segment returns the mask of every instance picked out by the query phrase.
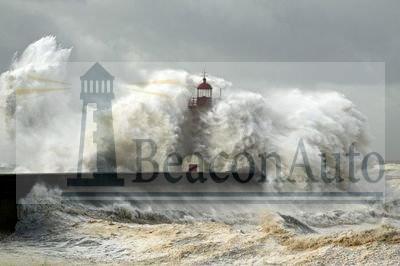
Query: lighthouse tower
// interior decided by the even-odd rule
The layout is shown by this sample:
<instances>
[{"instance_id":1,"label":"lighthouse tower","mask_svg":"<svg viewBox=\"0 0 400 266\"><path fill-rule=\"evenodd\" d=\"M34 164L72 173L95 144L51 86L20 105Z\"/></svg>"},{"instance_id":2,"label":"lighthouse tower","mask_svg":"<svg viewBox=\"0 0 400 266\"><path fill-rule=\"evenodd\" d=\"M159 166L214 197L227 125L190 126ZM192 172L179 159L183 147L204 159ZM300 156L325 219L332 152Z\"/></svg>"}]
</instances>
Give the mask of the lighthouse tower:
<instances>
[{"instance_id":1,"label":"lighthouse tower","mask_svg":"<svg viewBox=\"0 0 400 266\"><path fill-rule=\"evenodd\" d=\"M84 75L80 77L81 83L81 89L80 98L83 102L81 124L81 129L79 155L77 170L77 179L68 179L68 185L76 186L85 185L94 185L98 186L107 185L122 185L123 180L117 179L116 168L116 157L114 135L112 109L112 101L114 98L114 90L113 85L114 77L102 67L99 63L95 63ZM85 138L87 111L87 105L95 103L97 108L94 114L94 121L96 124L96 130L94 133L93 138L97 148L97 171L93 174L95 178L82 178L82 167Z\"/></svg>"},{"instance_id":2,"label":"lighthouse tower","mask_svg":"<svg viewBox=\"0 0 400 266\"><path fill-rule=\"evenodd\" d=\"M206 171L204 162L210 158L205 158L206 152L204 151L207 141L207 137L206 133L208 125L205 123L201 117L208 111L209 111L213 104L213 87L207 82L205 70L203 73L203 80L197 87L194 96L189 100L188 107L189 111L186 117L187 117L183 127L183 131L184 141L183 140L184 151L187 156L183 163L183 170L190 172L202 172ZM201 160L199 157L201 154Z\"/></svg>"}]
</instances>

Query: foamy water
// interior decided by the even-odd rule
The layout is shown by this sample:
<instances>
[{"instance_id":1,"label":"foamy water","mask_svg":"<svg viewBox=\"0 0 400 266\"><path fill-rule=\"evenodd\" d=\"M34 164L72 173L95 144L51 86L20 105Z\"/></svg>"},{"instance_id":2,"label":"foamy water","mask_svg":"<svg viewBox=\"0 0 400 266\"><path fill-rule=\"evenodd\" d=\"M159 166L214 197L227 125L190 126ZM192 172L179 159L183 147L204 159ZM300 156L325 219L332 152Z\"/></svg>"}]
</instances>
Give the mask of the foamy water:
<instances>
[{"instance_id":1,"label":"foamy water","mask_svg":"<svg viewBox=\"0 0 400 266\"><path fill-rule=\"evenodd\" d=\"M115 198L116 202L105 202L93 204L63 198L61 190L38 184L32 190L27 197L20 201L19 220L14 234L3 239L0 243L3 262L18 262L32 256L35 263L85 264L96 263L142 263L225 264L234 262L243 264L262 263L301 263L310 264L323 262L327 256L335 263L359 264L384 262L386 264L396 263L399 257L400 231L400 210L398 206L399 190L388 190L393 199L384 203L364 204L332 204L328 203L314 204L307 203L270 205L266 204L219 204L210 202L206 204L181 203L177 204L159 203L145 204L128 202L121 198ZM394 173L400 177L400 167ZM394 179L390 184L399 184L398 180Z\"/></svg>"},{"instance_id":2,"label":"foamy water","mask_svg":"<svg viewBox=\"0 0 400 266\"><path fill-rule=\"evenodd\" d=\"M350 145L354 144L357 150L363 154L369 152L369 140L368 121L352 102L343 95L334 91L328 92L305 92L295 89L279 90L269 89L263 94L246 91L246 88L230 90L231 83L220 77L209 76L207 81L216 88L225 87L224 97L216 102L212 109L202 115L201 119L206 126L198 133L201 137L191 139L194 149L201 152L205 158L211 158L223 151L232 156L245 150L256 158L258 154L276 152L282 157L283 174L287 174L300 139L303 139L312 169L318 176L321 162L320 154L347 153ZM67 65L71 49L63 48L56 43L55 37L45 37L29 46L21 55L16 57L9 71L2 74L0 78L0 114L2 146L11 146L16 138L17 172L70 172L76 170L80 124L80 108L70 103L78 100L73 98L72 88L57 92L46 93L41 79L63 80L68 76ZM191 94L189 88L193 88L200 81L201 77L181 69L145 70L143 76L148 82L140 90L154 93L144 94L135 90L126 89L131 81L117 79L117 98L113 101L114 126L118 169L136 171L135 161L136 153L134 139L149 138L156 142L158 150L154 158L161 166L169 152L183 152L182 145L188 141L184 135L185 127L192 126L187 120L190 110L186 107ZM90 169L96 159L96 148L85 148L85 169ZM348 170L348 158L344 155L341 159L341 170L344 176ZM231 163L217 160L216 170L230 169ZM335 170L334 162L328 160L328 174ZM26 88L43 93L24 93ZM88 132L94 131L94 125L89 125ZM238 168L246 167L243 162ZM166 80L174 82L156 82ZM90 136L87 142L92 140Z\"/></svg>"}]
</instances>

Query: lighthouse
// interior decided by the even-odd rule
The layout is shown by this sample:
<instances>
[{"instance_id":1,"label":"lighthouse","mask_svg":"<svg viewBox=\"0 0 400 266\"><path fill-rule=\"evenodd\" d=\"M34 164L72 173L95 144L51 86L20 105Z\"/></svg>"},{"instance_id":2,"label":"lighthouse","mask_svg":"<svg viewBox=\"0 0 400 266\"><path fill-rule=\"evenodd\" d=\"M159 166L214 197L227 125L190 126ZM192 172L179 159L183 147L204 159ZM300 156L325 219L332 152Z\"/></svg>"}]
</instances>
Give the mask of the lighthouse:
<instances>
[{"instance_id":1,"label":"lighthouse","mask_svg":"<svg viewBox=\"0 0 400 266\"><path fill-rule=\"evenodd\" d=\"M210 158L205 158L206 154L204 148L207 144L207 136L206 132L208 126L202 117L204 115L211 109L215 100L213 97L213 87L207 82L206 73L204 70L202 82L196 87L194 95L190 99L188 103L188 109L186 121L183 127L184 137L184 150L186 155L188 155L183 162L183 170L189 172L202 172L207 171L205 162Z\"/></svg>"},{"instance_id":2,"label":"lighthouse","mask_svg":"<svg viewBox=\"0 0 400 266\"><path fill-rule=\"evenodd\" d=\"M205 70L203 73L203 82L198 85L197 88L196 96L190 99L188 107L191 109L203 108L207 108L212 106L212 86L208 83L207 83Z\"/></svg>"}]
</instances>

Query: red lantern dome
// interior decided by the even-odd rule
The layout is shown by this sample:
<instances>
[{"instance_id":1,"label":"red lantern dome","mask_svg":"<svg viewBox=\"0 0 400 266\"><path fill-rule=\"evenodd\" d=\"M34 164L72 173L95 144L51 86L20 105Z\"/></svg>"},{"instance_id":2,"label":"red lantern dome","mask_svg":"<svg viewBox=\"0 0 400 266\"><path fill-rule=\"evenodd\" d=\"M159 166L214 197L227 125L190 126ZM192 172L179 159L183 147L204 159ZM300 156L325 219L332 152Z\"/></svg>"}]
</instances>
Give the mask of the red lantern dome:
<instances>
[{"instance_id":1,"label":"red lantern dome","mask_svg":"<svg viewBox=\"0 0 400 266\"><path fill-rule=\"evenodd\" d=\"M192 97L189 102L189 108L203 107L207 107L211 106L212 102L212 86L206 82L205 71L203 77L203 82L197 86L197 93L196 97Z\"/></svg>"},{"instance_id":2,"label":"red lantern dome","mask_svg":"<svg viewBox=\"0 0 400 266\"><path fill-rule=\"evenodd\" d=\"M197 89L202 90L212 90L212 89L211 85L206 82L206 78L204 76L203 81L203 83L199 84L197 88Z\"/></svg>"}]
</instances>

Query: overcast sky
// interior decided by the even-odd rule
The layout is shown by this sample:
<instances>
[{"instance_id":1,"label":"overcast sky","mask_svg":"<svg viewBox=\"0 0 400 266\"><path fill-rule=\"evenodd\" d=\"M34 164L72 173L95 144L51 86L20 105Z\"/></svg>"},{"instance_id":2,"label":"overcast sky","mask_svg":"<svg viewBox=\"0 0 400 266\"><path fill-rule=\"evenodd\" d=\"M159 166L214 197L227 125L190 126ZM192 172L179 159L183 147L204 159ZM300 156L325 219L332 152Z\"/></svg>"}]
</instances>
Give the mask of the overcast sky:
<instances>
[{"instance_id":1,"label":"overcast sky","mask_svg":"<svg viewBox=\"0 0 400 266\"><path fill-rule=\"evenodd\" d=\"M348 1L323 1L317 0L277 1L173 1L155 0L131 1L29 1L0 1L0 70L5 71L8 67L15 51L22 51L30 43L48 34L56 35L59 42L66 47L74 47L71 59L75 61L260 61L308 62L341 61L386 62L386 110L386 158L390 160L400 160L400 126L397 119L400 108L400 93L398 93L400 81L400 34L400 1Z\"/></svg>"}]
</instances>

